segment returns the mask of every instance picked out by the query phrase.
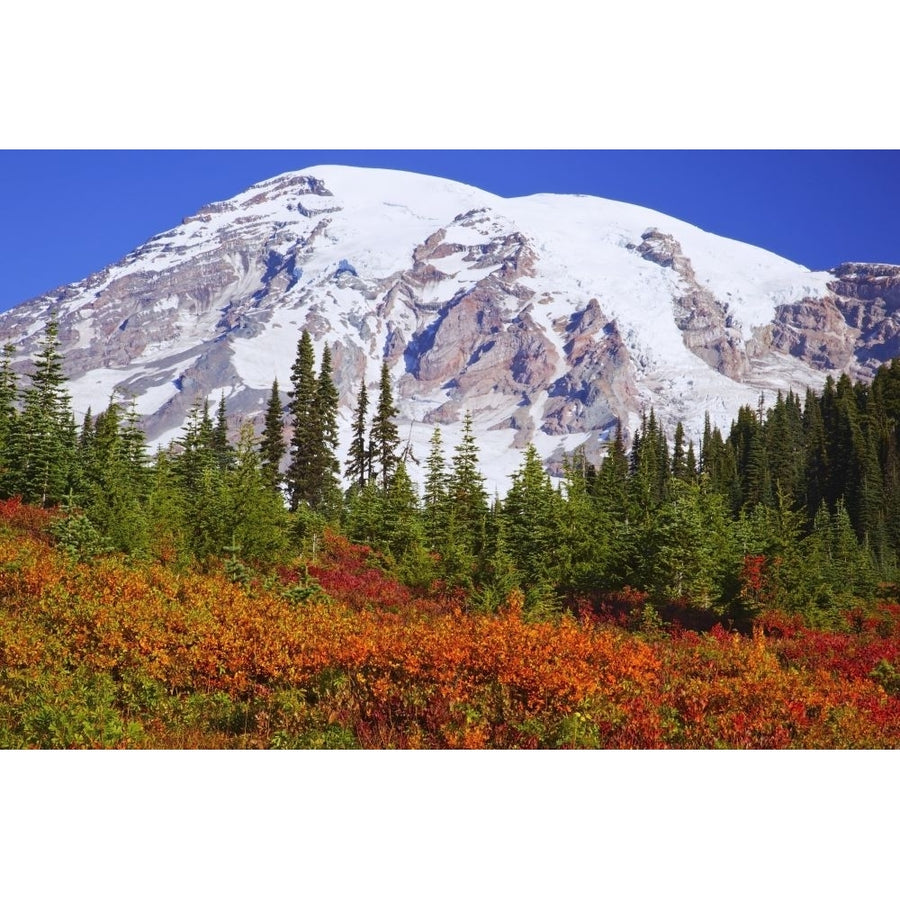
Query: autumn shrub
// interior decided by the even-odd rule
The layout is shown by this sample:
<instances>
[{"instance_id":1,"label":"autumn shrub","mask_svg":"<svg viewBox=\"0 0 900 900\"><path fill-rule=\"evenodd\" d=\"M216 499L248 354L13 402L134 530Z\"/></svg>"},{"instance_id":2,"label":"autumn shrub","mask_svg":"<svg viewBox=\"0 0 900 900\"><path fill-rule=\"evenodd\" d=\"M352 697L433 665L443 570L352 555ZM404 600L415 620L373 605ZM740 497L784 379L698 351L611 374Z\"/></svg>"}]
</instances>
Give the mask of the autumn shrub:
<instances>
[{"instance_id":1,"label":"autumn shrub","mask_svg":"<svg viewBox=\"0 0 900 900\"><path fill-rule=\"evenodd\" d=\"M677 748L900 747L900 702L895 691L900 631L900 605L887 603L849 618L842 632L817 631L787 616L764 612L752 637L718 625L704 632L661 625L644 596L630 593L621 605L641 617L628 631L586 603L581 617L530 618L526 595L514 590L493 614L472 614L445 600L419 596L396 581L371 551L336 537L324 540L315 565L286 567L278 578L241 583L220 572L203 575L109 556L81 563L46 544L46 533L8 524L0 529L0 743L6 747L411 748Z\"/></svg>"}]
</instances>

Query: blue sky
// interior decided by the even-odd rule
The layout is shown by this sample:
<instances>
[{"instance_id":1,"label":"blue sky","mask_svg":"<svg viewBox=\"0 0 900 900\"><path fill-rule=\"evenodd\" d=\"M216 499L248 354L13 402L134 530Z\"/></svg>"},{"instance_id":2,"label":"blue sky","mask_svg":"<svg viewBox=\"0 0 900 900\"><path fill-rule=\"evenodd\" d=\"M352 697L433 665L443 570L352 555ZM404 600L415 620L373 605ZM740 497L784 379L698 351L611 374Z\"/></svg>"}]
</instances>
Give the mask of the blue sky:
<instances>
[{"instance_id":1,"label":"blue sky","mask_svg":"<svg viewBox=\"0 0 900 900\"><path fill-rule=\"evenodd\" d=\"M151 236L172 227L206 203L230 197L254 183L279 173L321 163L396 168L449 177L507 197L542 192L591 194L650 207L719 234L761 246L816 270L848 261L900 262L900 150L827 150L235 150L0 150L0 250L3 275L0 310L59 286L80 279L118 259Z\"/></svg>"}]
</instances>

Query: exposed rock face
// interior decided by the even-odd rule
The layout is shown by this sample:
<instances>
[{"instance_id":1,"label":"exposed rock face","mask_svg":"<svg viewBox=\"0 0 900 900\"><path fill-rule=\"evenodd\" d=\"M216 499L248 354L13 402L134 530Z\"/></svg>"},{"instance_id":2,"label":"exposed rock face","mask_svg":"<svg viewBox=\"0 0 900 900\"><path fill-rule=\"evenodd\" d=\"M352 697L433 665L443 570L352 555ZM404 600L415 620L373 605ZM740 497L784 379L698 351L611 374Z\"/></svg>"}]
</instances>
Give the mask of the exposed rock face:
<instances>
[{"instance_id":1,"label":"exposed rock face","mask_svg":"<svg viewBox=\"0 0 900 900\"><path fill-rule=\"evenodd\" d=\"M900 265L847 263L831 271L837 277L829 286L836 296L836 304L850 329L857 335L854 350L854 373L863 376L873 374L878 365L900 355Z\"/></svg>"},{"instance_id":2,"label":"exposed rock face","mask_svg":"<svg viewBox=\"0 0 900 900\"><path fill-rule=\"evenodd\" d=\"M796 357L817 368L825 370L842 370L852 359L858 336L858 331L849 327L834 298L826 297L822 300L805 299L795 304L779 306L771 333L771 348Z\"/></svg>"},{"instance_id":3,"label":"exposed rock face","mask_svg":"<svg viewBox=\"0 0 900 900\"><path fill-rule=\"evenodd\" d=\"M642 243L635 248L642 258L673 270L679 276L683 289L673 295L673 311L675 321L682 333L685 346L710 366L730 378L738 380L749 372L749 361L740 331L735 327L726 305L719 301L712 292L699 284L690 260L684 255L680 243L672 236L651 228L642 235Z\"/></svg>"},{"instance_id":4,"label":"exposed rock face","mask_svg":"<svg viewBox=\"0 0 900 900\"><path fill-rule=\"evenodd\" d=\"M507 474L517 466L514 451L533 441L546 459L557 461L581 444L594 459L619 421L627 433L650 405L668 425L679 419L699 430L707 411L725 425L741 403L755 403L760 391L819 384L830 371L869 376L880 362L900 353L900 266L848 264L817 274L759 250L717 238L643 209L591 198L542 197L505 200L453 182L399 173L321 167L265 181L228 200L210 204L101 272L0 315L0 340L17 345L17 369L27 371L49 313L56 313L76 412L104 407L112 394L135 398L148 438L165 441L175 437L195 401L224 395L233 420L260 418L275 376L285 399L300 332L308 329L318 351L330 345L345 442L361 381L375 391L383 359L390 367L402 428L424 460L432 426L441 424L450 447L468 410L485 442L482 466Z\"/></svg>"}]
</instances>

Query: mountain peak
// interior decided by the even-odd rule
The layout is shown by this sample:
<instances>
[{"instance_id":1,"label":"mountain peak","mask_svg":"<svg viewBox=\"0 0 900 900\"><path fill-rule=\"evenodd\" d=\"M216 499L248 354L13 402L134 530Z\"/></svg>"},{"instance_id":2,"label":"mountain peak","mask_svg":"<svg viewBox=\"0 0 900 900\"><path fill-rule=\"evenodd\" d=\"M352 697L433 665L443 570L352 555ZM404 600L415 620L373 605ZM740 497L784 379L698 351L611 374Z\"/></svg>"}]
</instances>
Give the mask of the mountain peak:
<instances>
[{"instance_id":1,"label":"mountain peak","mask_svg":"<svg viewBox=\"0 0 900 900\"><path fill-rule=\"evenodd\" d=\"M432 428L439 423L452 447L466 410L474 414L486 473L496 486L516 466L509 454L532 443L551 462L583 445L595 457L620 420L628 432L650 406L667 426L683 419L689 432L699 430L706 413L724 426L744 402L755 405L760 392L817 387L834 371L865 377L900 343L900 267L854 263L817 273L759 248L717 236L653 210L596 197L544 194L508 199L443 178L390 170L321 165L268 178L227 199L211 203L100 272L0 315L0 339L15 342L22 360L34 349L49 307L55 307L76 411L101 407L112 393L134 398L151 440L176 438L195 399L225 395L231 415L254 419L261 414L274 378L286 389L300 333L308 329L319 352L329 344L342 406L342 439L349 441L350 413L361 381L375 388L383 360L389 363L402 419L401 430L424 460Z\"/></svg>"}]
</instances>

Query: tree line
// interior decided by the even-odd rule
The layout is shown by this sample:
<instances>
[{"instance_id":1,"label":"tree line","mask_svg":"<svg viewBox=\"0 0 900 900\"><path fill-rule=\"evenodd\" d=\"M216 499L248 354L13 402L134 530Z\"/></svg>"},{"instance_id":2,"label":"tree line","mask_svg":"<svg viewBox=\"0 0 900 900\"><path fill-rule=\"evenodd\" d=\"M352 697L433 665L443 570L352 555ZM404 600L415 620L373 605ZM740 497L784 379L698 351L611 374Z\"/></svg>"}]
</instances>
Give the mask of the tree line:
<instances>
[{"instance_id":1,"label":"tree line","mask_svg":"<svg viewBox=\"0 0 900 900\"><path fill-rule=\"evenodd\" d=\"M880 368L870 385L829 377L822 392L778 394L772 406L742 407L726 435L707 421L697 449L678 424L670 441L651 409L627 448L619 428L599 466L577 452L567 460L563 477L553 483L533 445L526 449L505 498L487 496L472 419L467 413L458 445L445 449L440 428L433 431L420 494L410 477L399 437L388 366L384 364L373 411L363 382L352 415L352 435L346 459L338 459L338 399L327 345L317 367L312 340L305 330L298 341L286 406L274 381L259 436L248 423L232 443L224 395L213 413L207 401L194 405L180 440L151 455L134 406L112 399L104 410L76 424L65 385L56 322L50 319L25 388L20 388L8 345L0 358L0 496L65 510L55 526L58 542L80 558L108 552L154 557L182 566L228 565L235 578L273 567L313 548L326 526L373 547L408 585L426 591L455 591L475 609L496 610L515 587L524 592L527 615L557 615L567 604L638 593L652 610L680 606L745 623L767 608L797 612L816 624L830 624L861 600L873 600L883 583L896 581L900 553L900 360Z\"/></svg>"}]
</instances>

